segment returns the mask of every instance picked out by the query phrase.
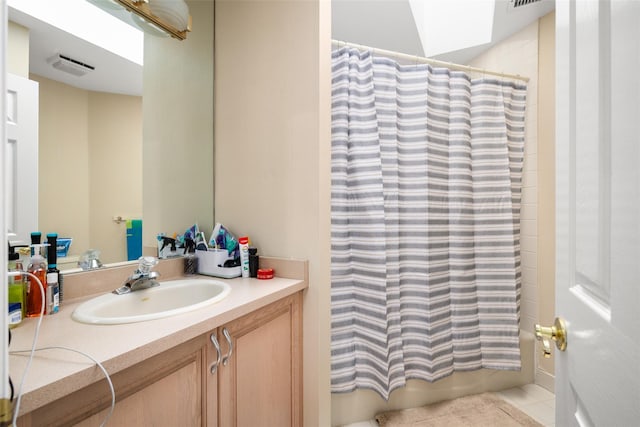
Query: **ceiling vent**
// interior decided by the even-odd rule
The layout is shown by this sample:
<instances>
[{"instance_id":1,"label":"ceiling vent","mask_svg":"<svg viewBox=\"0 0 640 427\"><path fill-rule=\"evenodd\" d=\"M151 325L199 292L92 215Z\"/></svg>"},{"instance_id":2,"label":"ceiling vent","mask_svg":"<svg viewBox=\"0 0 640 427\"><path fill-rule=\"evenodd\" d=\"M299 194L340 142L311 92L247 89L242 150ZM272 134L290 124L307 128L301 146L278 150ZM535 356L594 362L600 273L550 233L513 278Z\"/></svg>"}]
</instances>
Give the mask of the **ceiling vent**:
<instances>
[{"instance_id":1,"label":"ceiling vent","mask_svg":"<svg viewBox=\"0 0 640 427\"><path fill-rule=\"evenodd\" d=\"M521 6L525 6L532 3L536 3L540 1L541 0L512 0L511 3L512 4L514 9L519 7Z\"/></svg>"},{"instance_id":2,"label":"ceiling vent","mask_svg":"<svg viewBox=\"0 0 640 427\"><path fill-rule=\"evenodd\" d=\"M95 70L95 67L61 54L57 54L47 60L55 68L59 70L73 75L79 77L83 76L92 71Z\"/></svg>"},{"instance_id":3,"label":"ceiling vent","mask_svg":"<svg viewBox=\"0 0 640 427\"><path fill-rule=\"evenodd\" d=\"M528 5L529 4L536 3L542 0L512 0L511 3L513 6L513 8L516 8Z\"/></svg>"}]
</instances>

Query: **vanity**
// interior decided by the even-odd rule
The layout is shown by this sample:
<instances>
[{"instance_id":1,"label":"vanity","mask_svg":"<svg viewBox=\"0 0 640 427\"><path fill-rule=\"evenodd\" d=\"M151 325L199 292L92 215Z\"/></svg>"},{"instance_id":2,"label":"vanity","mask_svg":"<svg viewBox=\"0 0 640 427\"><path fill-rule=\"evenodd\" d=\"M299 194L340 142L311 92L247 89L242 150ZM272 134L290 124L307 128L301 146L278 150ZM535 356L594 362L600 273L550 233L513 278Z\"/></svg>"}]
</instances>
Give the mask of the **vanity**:
<instances>
[{"instance_id":1,"label":"vanity","mask_svg":"<svg viewBox=\"0 0 640 427\"><path fill-rule=\"evenodd\" d=\"M302 426L302 294L308 285L308 262L264 257L260 264L276 270L276 278L269 280L247 279L221 279L232 289L224 299L208 306L174 316L141 322L107 325L93 325L73 321L71 314L77 306L94 296L114 289L135 268L131 265L65 277L65 299L58 314L44 317L37 347L61 346L83 351L101 362L111 376L116 396L115 409L107 425L272 426ZM18 426L61 425L97 426L101 424L111 409L111 392L102 372L92 361L81 355L62 349L37 351L25 382ZM37 319L28 319L14 329L10 351L30 349ZM158 267L163 281L179 278L183 260L163 260ZM28 354L11 354L10 359L11 377L17 388L28 359Z\"/></svg>"}]
</instances>

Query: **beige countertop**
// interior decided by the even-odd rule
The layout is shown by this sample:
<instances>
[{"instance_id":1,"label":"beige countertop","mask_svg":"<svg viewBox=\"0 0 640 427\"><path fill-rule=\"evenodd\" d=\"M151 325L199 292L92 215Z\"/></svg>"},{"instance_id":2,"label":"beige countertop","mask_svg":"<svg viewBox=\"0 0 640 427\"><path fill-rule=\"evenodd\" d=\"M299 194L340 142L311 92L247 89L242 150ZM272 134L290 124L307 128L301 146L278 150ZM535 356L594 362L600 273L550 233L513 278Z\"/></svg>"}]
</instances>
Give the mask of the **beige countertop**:
<instances>
[{"instance_id":1,"label":"beige countertop","mask_svg":"<svg viewBox=\"0 0 640 427\"><path fill-rule=\"evenodd\" d=\"M101 362L109 373L113 374L225 324L230 321L306 288L308 283L303 279L288 279L276 277L270 280L246 279L218 279L228 283L231 288L230 294L220 302L194 311L161 319L118 325L90 325L72 321L71 314L78 305L91 297L77 298L61 305L59 314L44 316L38 338L36 348L55 346L67 347L84 352ZM103 378L101 370L89 359L76 353L59 349L37 351L24 383L20 415L24 414L77 390L81 389ZM27 350L31 348L38 318L31 318L25 320L13 330L10 351ZM17 391L29 357L28 353L10 355L9 362L11 378ZM195 276L195 278L211 278L206 276Z\"/></svg>"}]
</instances>

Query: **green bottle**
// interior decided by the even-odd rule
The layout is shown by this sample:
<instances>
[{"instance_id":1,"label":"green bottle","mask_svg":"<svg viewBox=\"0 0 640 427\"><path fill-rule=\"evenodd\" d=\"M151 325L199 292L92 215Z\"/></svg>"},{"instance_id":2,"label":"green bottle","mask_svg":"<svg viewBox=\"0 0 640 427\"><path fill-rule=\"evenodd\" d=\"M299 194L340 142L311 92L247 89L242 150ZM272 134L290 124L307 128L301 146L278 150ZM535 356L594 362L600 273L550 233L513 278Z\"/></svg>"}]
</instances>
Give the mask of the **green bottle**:
<instances>
[{"instance_id":1,"label":"green bottle","mask_svg":"<svg viewBox=\"0 0 640 427\"><path fill-rule=\"evenodd\" d=\"M8 293L8 300L9 304L20 304L21 320L25 317L26 305L25 306L26 296L26 291L24 279L24 275L19 274L9 276ZM21 261L19 259L19 254L15 252L15 248L9 245L8 258L8 272L22 272L23 270ZM14 325L20 322L14 321Z\"/></svg>"}]
</instances>

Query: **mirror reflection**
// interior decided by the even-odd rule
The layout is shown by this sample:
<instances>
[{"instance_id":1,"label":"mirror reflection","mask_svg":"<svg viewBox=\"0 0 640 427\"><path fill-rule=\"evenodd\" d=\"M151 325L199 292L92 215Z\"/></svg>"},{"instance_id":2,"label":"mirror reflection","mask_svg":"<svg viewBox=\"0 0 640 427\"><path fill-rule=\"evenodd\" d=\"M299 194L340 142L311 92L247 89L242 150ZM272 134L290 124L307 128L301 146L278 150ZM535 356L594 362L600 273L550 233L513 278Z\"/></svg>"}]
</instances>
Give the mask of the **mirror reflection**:
<instances>
[{"instance_id":1,"label":"mirror reflection","mask_svg":"<svg viewBox=\"0 0 640 427\"><path fill-rule=\"evenodd\" d=\"M127 260L126 219L142 219L142 35L128 41L139 45L139 60L132 60L116 50L97 45L83 38L81 33L73 33L40 10L21 9L25 1L9 7L9 43L12 57L24 59L10 63L9 72L20 75L28 70L27 78L38 83L38 157L37 161L38 183L38 229L44 233L56 232L59 236L73 238L67 257L59 258L60 269L75 268L79 255L90 248L98 248L104 264Z\"/></svg>"},{"instance_id":2,"label":"mirror reflection","mask_svg":"<svg viewBox=\"0 0 640 427\"><path fill-rule=\"evenodd\" d=\"M98 248L103 264L127 260L127 220L142 219L142 97L138 96L99 92L76 88L32 73L31 79L39 82L39 155L40 159L39 200L39 228L44 231L56 231L60 236L73 238L67 258L61 258L61 267L74 268L78 255L90 248Z\"/></svg>"},{"instance_id":3,"label":"mirror reflection","mask_svg":"<svg viewBox=\"0 0 640 427\"><path fill-rule=\"evenodd\" d=\"M213 226L213 7L213 1L187 1L193 17L193 31L185 41L146 35L83 0L75 0L62 3L37 0L28 2L9 0L8 71L39 83L39 158L36 164L39 175L38 207L38 229L44 233L57 232L60 237L71 237L73 241L66 262L59 263L60 269L74 268L78 255L93 247L100 250L103 264L127 260L127 219L143 219L143 253L153 252L156 234L181 232L196 222L205 231ZM56 7L58 16L82 16L85 24L92 30L87 37L74 36L70 29L56 30L56 25L46 23L40 14L44 9ZM94 69L79 76L52 65L62 56L70 59ZM96 23L95 11L122 26L116 31L108 31ZM115 36L120 36L127 42L119 47L112 46ZM93 38L97 33L108 38L105 46ZM66 13L60 9L73 2L74 13ZM93 11L78 11L77 7L91 7ZM143 55L147 70L143 70ZM143 103L143 73L145 82Z\"/></svg>"}]
</instances>

